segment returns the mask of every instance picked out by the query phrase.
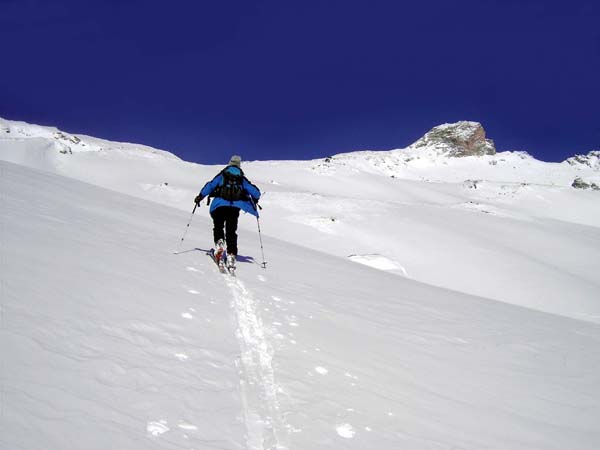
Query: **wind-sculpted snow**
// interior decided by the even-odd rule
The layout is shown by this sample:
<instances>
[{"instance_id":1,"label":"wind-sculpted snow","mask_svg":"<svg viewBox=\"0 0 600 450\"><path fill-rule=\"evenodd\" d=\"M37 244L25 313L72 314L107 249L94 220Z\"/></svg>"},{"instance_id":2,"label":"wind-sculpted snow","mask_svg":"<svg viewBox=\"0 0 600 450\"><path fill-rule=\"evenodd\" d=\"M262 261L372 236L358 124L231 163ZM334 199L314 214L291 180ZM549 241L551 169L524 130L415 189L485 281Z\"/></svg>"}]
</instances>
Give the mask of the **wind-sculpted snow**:
<instances>
[{"instance_id":1,"label":"wind-sculpted snow","mask_svg":"<svg viewBox=\"0 0 600 450\"><path fill-rule=\"evenodd\" d=\"M298 450L379 449L561 449L596 450L600 445L600 327L595 324L436 287L264 235L268 269L259 266L258 236L247 226L240 230L240 258L236 279L222 274L206 255L212 224L204 217L196 218L179 254L173 254L190 214L58 176L0 161L2 250L1 267L2 284L0 342L0 449L220 449ZM482 240L473 230L493 225L511 230L497 245L499 256L520 231L512 221L484 222L489 214L469 211L463 213L483 220L471 229L470 239ZM593 248L597 235L594 227L581 227L567 241L584 260L582 238ZM554 235L554 223L545 223L538 229L539 249ZM578 295L572 279L589 282L576 267L564 282ZM443 216L445 226L458 227L461 210ZM413 220L437 214L439 205L412 215ZM537 257L544 261L563 249L554 247ZM561 222L565 234L573 232L572 224Z\"/></svg>"}]
</instances>

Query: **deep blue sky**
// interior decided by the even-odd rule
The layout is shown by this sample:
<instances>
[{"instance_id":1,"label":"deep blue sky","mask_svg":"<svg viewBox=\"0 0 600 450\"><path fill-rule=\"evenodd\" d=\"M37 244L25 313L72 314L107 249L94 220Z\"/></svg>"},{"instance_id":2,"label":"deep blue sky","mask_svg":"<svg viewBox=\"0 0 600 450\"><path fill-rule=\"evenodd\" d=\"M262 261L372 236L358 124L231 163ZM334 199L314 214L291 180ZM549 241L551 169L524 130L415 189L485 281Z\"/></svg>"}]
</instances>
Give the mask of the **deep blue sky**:
<instances>
[{"instance_id":1,"label":"deep blue sky","mask_svg":"<svg viewBox=\"0 0 600 450\"><path fill-rule=\"evenodd\" d=\"M234 152L246 159L305 159L360 149L389 149L407 146L437 124L462 120L481 121L499 150L525 150L542 160L559 160L600 147L600 2L594 1L452 1L448 0L394 1L363 0L169 1L120 0L78 1L0 0L0 117L56 126L64 130L116 140L143 143L171 151L189 161L221 164Z\"/></svg>"}]
</instances>

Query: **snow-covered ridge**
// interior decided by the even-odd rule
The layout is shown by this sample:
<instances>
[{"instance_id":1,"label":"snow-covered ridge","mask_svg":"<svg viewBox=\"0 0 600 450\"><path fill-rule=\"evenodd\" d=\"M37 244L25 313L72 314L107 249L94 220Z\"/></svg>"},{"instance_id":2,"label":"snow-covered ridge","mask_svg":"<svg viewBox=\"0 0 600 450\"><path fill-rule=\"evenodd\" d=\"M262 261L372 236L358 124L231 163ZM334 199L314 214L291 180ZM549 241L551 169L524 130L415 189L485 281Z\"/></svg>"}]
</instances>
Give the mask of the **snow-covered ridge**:
<instances>
[{"instance_id":1,"label":"snow-covered ridge","mask_svg":"<svg viewBox=\"0 0 600 450\"><path fill-rule=\"evenodd\" d=\"M0 159L33 168L62 175L140 197L165 203L170 203L183 197L180 189L167 187L173 174L191 166L170 152L139 144L114 142L84 135L77 135L62 131L54 127L33 125L23 122L5 120L0 118Z\"/></svg>"},{"instance_id":2,"label":"snow-covered ridge","mask_svg":"<svg viewBox=\"0 0 600 450\"><path fill-rule=\"evenodd\" d=\"M63 155L81 152L119 151L130 156L136 156L151 158L158 156L169 159L180 159L172 153L166 151L139 144L115 142L84 135L76 135L59 130L58 128L29 124L25 122L7 120L0 118L0 140L7 140L20 141L28 139L44 139L49 141L48 151L55 151Z\"/></svg>"},{"instance_id":3,"label":"snow-covered ridge","mask_svg":"<svg viewBox=\"0 0 600 450\"><path fill-rule=\"evenodd\" d=\"M505 151L491 155L454 157L438 153L437 148L411 146L407 148L387 151L363 151L339 154L315 162L314 168L322 173L334 173L336 168L341 169L346 168L355 172L367 172L402 179L436 182L461 182L474 179L490 181L535 184L569 187L577 177L582 177L586 180L597 182L600 178L600 169L597 165L573 164L569 162L556 163L540 161L523 151Z\"/></svg>"},{"instance_id":4,"label":"snow-covered ridge","mask_svg":"<svg viewBox=\"0 0 600 450\"><path fill-rule=\"evenodd\" d=\"M459 183L468 180L480 180L571 187L577 177L588 184L600 182L600 151L592 151L586 155L576 155L561 163L552 163L540 161L523 151L509 151L497 152L492 140L488 139L481 124L475 122L464 121L453 124L443 124L433 128L421 138L406 148L387 151L358 151L340 154L310 162L313 170L324 175L346 170L356 173L363 172L410 180ZM0 155L2 159L44 170L56 171L73 177L73 170L66 171L65 167L89 157L76 155L84 153L96 153L101 160L117 158L155 160L155 164L177 165L182 166L187 164L172 153L143 145L113 142L88 136L71 134L52 127L39 126L0 118ZM90 167L86 174L93 180L97 169ZM287 165L306 165L301 161L287 161ZM165 179L160 185L170 181Z\"/></svg>"},{"instance_id":5,"label":"snow-covered ridge","mask_svg":"<svg viewBox=\"0 0 600 450\"><path fill-rule=\"evenodd\" d=\"M497 152L492 140L486 138L484 130L480 123L463 121L453 124L445 124L435 127L424 136L406 148L384 151L360 151L338 154L315 162L314 169L324 174L332 174L339 170L349 170L355 172L365 172L403 179L436 182L447 182L458 183L470 180L481 180L498 182L571 187L576 178L580 178L589 183L600 181L600 165L597 151L593 151L584 156L578 155L560 163L545 162L536 159L524 151L509 151Z\"/></svg>"},{"instance_id":6,"label":"snow-covered ridge","mask_svg":"<svg viewBox=\"0 0 600 450\"><path fill-rule=\"evenodd\" d=\"M586 155L576 155L567 159L566 162L573 166L582 166L582 168L590 168L600 172L600 150L592 150Z\"/></svg>"},{"instance_id":7,"label":"snow-covered ridge","mask_svg":"<svg viewBox=\"0 0 600 450\"><path fill-rule=\"evenodd\" d=\"M422 137L408 147L387 151L357 151L339 154L320 160L315 160L315 164L337 162L352 165L354 169L376 170L387 175L403 176L403 168L425 171L433 166L457 166L468 167L472 173L487 165L496 166L509 165L518 170L520 166L538 163L549 167L556 164L537 160L524 151L506 151L497 153L493 141L487 137L481 123L469 121L461 121L456 123L447 123L434 127ZM84 135L76 135L62 131L54 127L43 126L8 120L0 118L0 141L21 141L27 139L46 139L50 142L46 151L55 151L61 154L70 154L81 152L119 151L128 155L152 158L159 156L168 159L181 160L170 152L139 144L115 142ZM600 150L592 150L586 155L575 155L562 162L581 170L590 169L600 172Z\"/></svg>"}]
</instances>

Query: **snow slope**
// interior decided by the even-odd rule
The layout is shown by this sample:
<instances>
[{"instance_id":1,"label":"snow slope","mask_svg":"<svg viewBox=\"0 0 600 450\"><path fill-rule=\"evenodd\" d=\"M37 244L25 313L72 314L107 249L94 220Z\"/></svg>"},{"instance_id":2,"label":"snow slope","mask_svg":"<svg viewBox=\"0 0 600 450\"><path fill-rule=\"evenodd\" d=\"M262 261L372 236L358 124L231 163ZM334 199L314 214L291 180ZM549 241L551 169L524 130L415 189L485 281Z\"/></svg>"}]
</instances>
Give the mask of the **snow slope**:
<instances>
[{"instance_id":1,"label":"snow slope","mask_svg":"<svg viewBox=\"0 0 600 450\"><path fill-rule=\"evenodd\" d=\"M0 448L5 449L172 449L528 449L596 449L600 444L600 326L432 286L266 236L264 246L270 250L267 271L243 257L236 278L223 277L202 250L210 224L205 217L197 217L180 254L171 254L189 214L63 177L0 161L2 216L2 325L0 329L1 382ZM241 242L256 242L256 233L241 229ZM244 255L257 257L257 250L247 243Z\"/></svg>"},{"instance_id":2,"label":"snow slope","mask_svg":"<svg viewBox=\"0 0 600 450\"><path fill-rule=\"evenodd\" d=\"M313 161L272 161L243 163L246 173L263 191L262 229L264 234L356 262L370 262L371 266L429 284L495 300L600 323L598 264L600 258L600 191L572 189L571 184L576 177L600 183L600 173L595 152L558 164L538 161L523 152L505 152L478 157L448 158L433 147L410 148L385 152L356 152ZM182 161L170 153L138 145L117 143L65 133L56 129L0 120L0 159L67 176L190 212L194 198L200 187L220 170L221 166L203 166ZM249 231L257 228L253 220L242 220L241 226ZM205 216L206 210L203 206L199 213Z\"/></svg>"},{"instance_id":3,"label":"snow slope","mask_svg":"<svg viewBox=\"0 0 600 450\"><path fill-rule=\"evenodd\" d=\"M222 277L204 252L210 244L211 225L204 205L196 213L180 254L174 255L199 188L222 167L188 163L165 151L65 133L56 129L0 119L0 449L148 449L152 448L221 449L595 449L600 447L600 314L598 266L600 259L600 191L572 189L573 178L600 183L596 151L558 164L539 162L522 152L449 159L431 147L343 154L321 160L244 162L244 171L263 191L261 223L268 270L259 268L261 255L253 216L241 217L239 278Z\"/></svg>"}]
</instances>

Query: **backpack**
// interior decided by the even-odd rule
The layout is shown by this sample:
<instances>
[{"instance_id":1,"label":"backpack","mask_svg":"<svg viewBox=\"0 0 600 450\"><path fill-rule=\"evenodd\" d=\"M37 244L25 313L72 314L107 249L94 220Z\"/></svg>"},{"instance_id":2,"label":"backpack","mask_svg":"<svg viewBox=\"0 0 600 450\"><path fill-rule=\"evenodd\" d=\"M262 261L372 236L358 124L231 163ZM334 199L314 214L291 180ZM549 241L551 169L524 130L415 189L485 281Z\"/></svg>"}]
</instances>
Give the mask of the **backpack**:
<instances>
[{"instance_id":1,"label":"backpack","mask_svg":"<svg viewBox=\"0 0 600 450\"><path fill-rule=\"evenodd\" d=\"M222 182L214 191L211 196L223 198L224 200L231 201L245 200L248 196L243 187L244 174L240 168L233 166L228 166L221 172L222 178Z\"/></svg>"}]
</instances>

